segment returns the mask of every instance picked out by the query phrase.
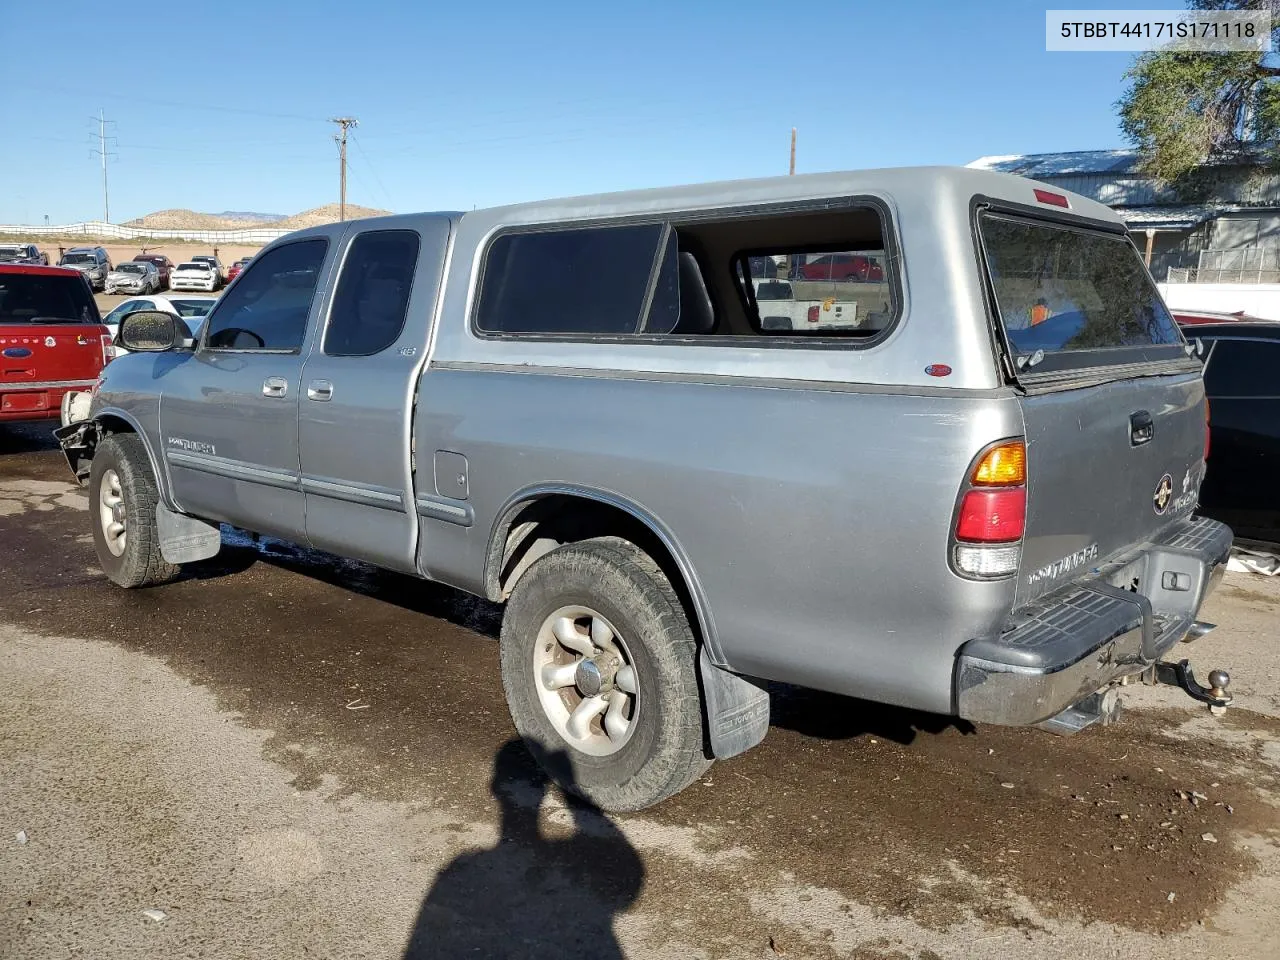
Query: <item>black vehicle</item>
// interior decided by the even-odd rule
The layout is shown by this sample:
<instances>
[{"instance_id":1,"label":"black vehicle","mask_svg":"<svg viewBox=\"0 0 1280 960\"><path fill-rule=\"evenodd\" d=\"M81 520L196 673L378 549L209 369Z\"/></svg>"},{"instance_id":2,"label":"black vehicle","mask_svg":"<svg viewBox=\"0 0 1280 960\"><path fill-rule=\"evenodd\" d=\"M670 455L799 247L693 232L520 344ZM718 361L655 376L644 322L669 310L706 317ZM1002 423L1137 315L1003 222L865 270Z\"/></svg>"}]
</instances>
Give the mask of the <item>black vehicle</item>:
<instances>
[{"instance_id":1,"label":"black vehicle","mask_svg":"<svg viewBox=\"0 0 1280 960\"><path fill-rule=\"evenodd\" d=\"M1280 543L1280 321L1191 323L1181 327L1188 340L1203 340L1206 390L1209 399L1211 444L1207 476L1200 493L1201 513L1230 525L1239 537Z\"/></svg>"}]
</instances>

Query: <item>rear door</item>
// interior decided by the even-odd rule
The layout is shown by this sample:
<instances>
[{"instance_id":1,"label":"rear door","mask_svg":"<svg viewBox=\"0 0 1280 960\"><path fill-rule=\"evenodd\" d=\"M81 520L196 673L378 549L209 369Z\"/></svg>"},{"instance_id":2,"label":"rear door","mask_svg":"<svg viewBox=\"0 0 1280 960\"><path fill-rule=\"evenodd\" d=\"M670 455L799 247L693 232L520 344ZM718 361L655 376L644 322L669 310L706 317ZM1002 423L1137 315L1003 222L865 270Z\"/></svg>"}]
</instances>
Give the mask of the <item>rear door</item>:
<instances>
[{"instance_id":1,"label":"rear door","mask_svg":"<svg viewBox=\"0 0 1280 960\"><path fill-rule=\"evenodd\" d=\"M414 572L418 525L413 493L413 453L410 440L417 381L426 357L450 229L448 217L415 218L410 227L357 229L347 238L323 335L317 338L304 368L300 416L301 483L305 493L307 537L311 545L402 571ZM237 279L233 292L245 280Z\"/></svg>"},{"instance_id":2,"label":"rear door","mask_svg":"<svg viewBox=\"0 0 1280 960\"><path fill-rule=\"evenodd\" d=\"M1044 593L1105 558L1146 540L1193 511L1202 477L1206 430L1204 392L1199 370L1133 245L1120 233L986 212L978 219L1000 339L1012 374L1027 393L1022 399L1027 449L1027 513L1018 596L1020 602Z\"/></svg>"}]
</instances>

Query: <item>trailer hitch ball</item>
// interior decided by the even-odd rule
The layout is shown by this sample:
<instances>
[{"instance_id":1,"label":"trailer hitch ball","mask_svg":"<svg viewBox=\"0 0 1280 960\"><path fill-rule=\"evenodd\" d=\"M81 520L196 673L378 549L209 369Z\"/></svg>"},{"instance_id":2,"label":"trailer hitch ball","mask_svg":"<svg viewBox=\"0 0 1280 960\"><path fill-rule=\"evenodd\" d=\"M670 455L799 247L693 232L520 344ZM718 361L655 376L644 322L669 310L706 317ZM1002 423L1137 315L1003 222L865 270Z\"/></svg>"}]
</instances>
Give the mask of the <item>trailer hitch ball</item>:
<instances>
[{"instance_id":1,"label":"trailer hitch ball","mask_svg":"<svg viewBox=\"0 0 1280 960\"><path fill-rule=\"evenodd\" d=\"M1230 682L1230 676L1228 672L1220 669L1212 670L1208 675L1208 679L1210 687L1210 695L1217 699L1226 699L1228 695L1227 692Z\"/></svg>"}]
</instances>

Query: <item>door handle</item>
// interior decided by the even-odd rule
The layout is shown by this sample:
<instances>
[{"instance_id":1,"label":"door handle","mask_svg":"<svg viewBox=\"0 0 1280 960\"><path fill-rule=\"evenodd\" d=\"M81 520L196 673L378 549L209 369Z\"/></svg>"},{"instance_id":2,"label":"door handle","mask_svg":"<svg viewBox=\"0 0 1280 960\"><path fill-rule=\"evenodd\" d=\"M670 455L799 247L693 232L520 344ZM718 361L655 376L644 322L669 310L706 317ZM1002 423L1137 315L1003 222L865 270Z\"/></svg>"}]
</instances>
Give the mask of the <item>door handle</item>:
<instances>
[{"instance_id":1,"label":"door handle","mask_svg":"<svg viewBox=\"0 0 1280 960\"><path fill-rule=\"evenodd\" d=\"M1154 419L1148 411L1141 410L1132 414L1130 418L1131 438L1131 445L1135 447L1146 443L1153 439L1155 430Z\"/></svg>"},{"instance_id":2,"label":"door handle","mask_svg":"<svg viewBox=\"0 0 1280 960\"><path fill-rule=\"evenodd\" d=\"M333 394L333 386L331 382L324 380L313 380L308 384L307 391L308 399L315 401L326 401L330 400Z\"/></svg>"},{"instance_id":3,"label":"door handle","mask_svg":"<svg viewBox=\"0 0 1280 960\"><path fill-rule=\"evenodd\" d=\"M264 397L275 398L283 398L287 395L288 383L286 379L281 377L269 377L264 380L262 387L262 393Z\"/></svg>"}]
</instances>

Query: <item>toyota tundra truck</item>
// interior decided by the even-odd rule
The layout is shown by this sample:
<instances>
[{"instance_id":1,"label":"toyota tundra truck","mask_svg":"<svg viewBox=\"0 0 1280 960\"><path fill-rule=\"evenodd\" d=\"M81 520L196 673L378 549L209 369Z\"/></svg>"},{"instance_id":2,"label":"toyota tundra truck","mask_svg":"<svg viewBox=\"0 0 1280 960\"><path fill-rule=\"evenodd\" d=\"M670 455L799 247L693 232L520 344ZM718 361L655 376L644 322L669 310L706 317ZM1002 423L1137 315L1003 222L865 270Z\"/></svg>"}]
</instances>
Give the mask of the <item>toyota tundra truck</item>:
<instances>
[{"instance_id":1,"label":"toyota tundra truck","mask_svg":"<svg viewBox=\"0 0 1280 960\"><path fill-rule=\"evenodd\" d=\"M1175 682L1216 709L1230 700L1221 672L1204 687L1169 651L1211 629L1197 613L1228 558L1231 530L1194 514L1207 456L1206 404L1199 363L1169 313L1119 217L1100 203L1024 179L985 171L925 168L798 176L552 200L494 209L365 219L300 230L265 247L215 306L197 336L170 314L140 311L124 320L118 338L130 352L107 368L82 419L58 430L72 469L89 486L91 531L102 570L123 588L161 584L219 550L221 523L357 559L504 603L500 676L516 730L567 788L610 810L638 810L683 789L715 760L753 747L769 728L769 680L990 724L1041 725L1066 733L1115 716L1118 685L1137 678ZM813 323L772 325L752 282L752 259L791 262L817 254L883 263L875 308L850 325L819 309Z\"/></svg>"},{"instance_id":2,"label":"toyota tundra truck","mask_svg":"<svg viewBox=\"0 0 1280 960\"><path fill-rule=\"evenodd\" d=\"M64 394L92 387L114 351L108 329L103 325L90 288L78 270L27 264L0 264L0 422L31 420L58 419Z\"/></svg>"}]
</instances>

